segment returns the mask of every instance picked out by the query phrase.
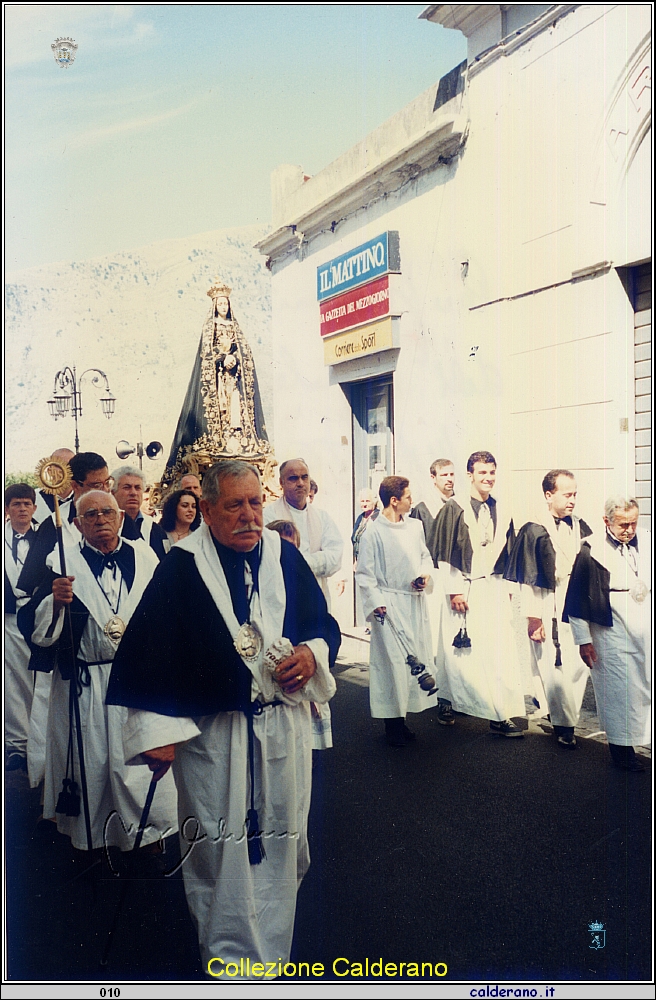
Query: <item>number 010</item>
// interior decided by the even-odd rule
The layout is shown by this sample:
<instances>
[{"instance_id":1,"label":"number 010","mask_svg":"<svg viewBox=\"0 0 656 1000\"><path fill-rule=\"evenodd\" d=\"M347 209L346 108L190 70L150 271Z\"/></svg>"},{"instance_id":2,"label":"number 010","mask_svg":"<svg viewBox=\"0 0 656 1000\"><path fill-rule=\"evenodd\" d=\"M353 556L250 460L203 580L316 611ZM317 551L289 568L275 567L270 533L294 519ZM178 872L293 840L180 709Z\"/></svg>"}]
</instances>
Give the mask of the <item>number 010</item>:
<instances>
[{"instance_id":1,"label":"number 010","mask_svg":"<svg viewBox=\"0 0 656 1000\"><path fill-rule=\"evenodd\" d=\"M107 997L112 998L120 998L120 988L111 988L107 989L102 987L99 991L100 998L105 998Z\"/></svg>"}]
</instances>

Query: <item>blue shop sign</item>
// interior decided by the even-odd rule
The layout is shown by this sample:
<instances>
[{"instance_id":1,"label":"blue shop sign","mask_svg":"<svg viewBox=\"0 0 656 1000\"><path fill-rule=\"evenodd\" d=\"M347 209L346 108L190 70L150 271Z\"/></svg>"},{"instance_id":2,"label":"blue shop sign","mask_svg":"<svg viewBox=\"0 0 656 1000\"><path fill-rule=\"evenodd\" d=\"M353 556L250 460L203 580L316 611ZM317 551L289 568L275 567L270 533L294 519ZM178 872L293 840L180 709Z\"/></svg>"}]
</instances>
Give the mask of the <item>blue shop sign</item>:
<instances>
[{"instance_id":1,"label":"blue shop sign","mask_svg":"<svg viewBox=\"0 0 656 1000\"><path fill-rule=\"evenodd\" d=\"M331 260L317 268L317 299L321 302L345 291L371 281L387 273L400 271L399 234L395 231L388 231L344 254Z\"/></svg>"}]
</instances>

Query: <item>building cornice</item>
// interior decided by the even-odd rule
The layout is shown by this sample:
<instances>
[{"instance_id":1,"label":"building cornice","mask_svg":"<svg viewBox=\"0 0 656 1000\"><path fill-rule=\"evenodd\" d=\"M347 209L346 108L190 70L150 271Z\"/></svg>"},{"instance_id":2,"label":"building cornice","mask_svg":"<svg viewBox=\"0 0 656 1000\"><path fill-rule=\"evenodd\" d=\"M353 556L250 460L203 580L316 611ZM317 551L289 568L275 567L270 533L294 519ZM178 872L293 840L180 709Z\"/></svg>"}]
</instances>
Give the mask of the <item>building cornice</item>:
<instances>
[{"instance_id":1,"label":"building cornice","mask_svg":"<svg viewBox=\"0 0 656 1000\"><path fill-rule=\"evenodd\" d=\"M439 24L448 29L460 30L467 37L500 14L503 5L491 4L479 4L475 5L463 4L434 4L426 7L419 15L419 19L424 19Z\"/></svg>"},{"instance_id":2,"label":"building cornice","mask_svg":"<svg viewBox=\"0 0 656 1000\"><path fill-rule=\"evenodd\" d=\"M555 4L536 18L483 51L468 60L468 78L470 79L483 69L502 57L507 56L560 19L582 5L578 3L572 4ZM456 5L430 5L419 15L419 19L425 19L451 29L459 30L469 39L472 35L506 10L509 5L486 4L474 5L454 4Z\"/></svg>"},{"instance_id":3,"label":"building cornice","mask_svg":"<svg viewBox=\"0 0 656 1000\"><path fill-rule=\"evenodd\" d=\"M468 74L469 80L483 69L495 62L500 58L510 55L527 42L582 5L578 3L555 5L537 18L512 34L502 39L498 44L476 56L468 65Z\"/></svg>"},{"instance_id":4,"label":"building cornice","mask_svg":"<svg viewBox=\"0 0 656 1000\"><path fill-rule=\"evenodd\" d=\"M463 113L440 117L382 159L352 176L337 190L300 211L254 246L261 252L272 258L277 258L298 250L301 245L327 229L332 229L364 206L399 189L407 183L442 162L447 162L455 156L466 140L468 119ZM310 178L303 186L303 194L311 197L314 178Z\"/></svg>"}]
</instances>

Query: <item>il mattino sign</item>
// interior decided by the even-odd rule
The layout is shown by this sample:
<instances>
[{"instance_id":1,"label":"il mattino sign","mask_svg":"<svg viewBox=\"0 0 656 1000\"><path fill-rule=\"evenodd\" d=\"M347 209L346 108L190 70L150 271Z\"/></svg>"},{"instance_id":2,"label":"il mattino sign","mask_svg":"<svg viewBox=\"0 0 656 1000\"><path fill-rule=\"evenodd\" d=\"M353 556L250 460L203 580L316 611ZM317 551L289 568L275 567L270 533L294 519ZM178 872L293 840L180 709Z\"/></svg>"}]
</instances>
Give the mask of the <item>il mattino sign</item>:
<instances>
[{"instance_id":1,"label":"il mattino sign","mask_svg":"<svg viewBox=\"0 0 656 1000\"><path fill-rule=\"evenodd\" d=\"M350 289L369 282L390 272L400 272L399 235L397 231L388 231L348 252L323 264L317 268L317 301L322 302Z\"/></svg>"}]
</instances>

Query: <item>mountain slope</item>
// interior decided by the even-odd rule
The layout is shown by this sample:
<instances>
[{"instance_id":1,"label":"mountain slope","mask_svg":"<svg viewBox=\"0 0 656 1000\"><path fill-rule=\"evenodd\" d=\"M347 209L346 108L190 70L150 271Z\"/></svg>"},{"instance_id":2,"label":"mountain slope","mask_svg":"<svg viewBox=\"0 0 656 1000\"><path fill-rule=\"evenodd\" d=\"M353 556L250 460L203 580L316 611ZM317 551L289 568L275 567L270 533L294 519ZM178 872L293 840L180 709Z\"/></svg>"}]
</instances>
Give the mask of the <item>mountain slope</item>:
<instances>
[{"instance_id":1,"label":"mountain slope","mask_svg":"<svg viewBox=\"0 0 656 1000\"><path fill-rule=\"evenodd\" d=\"M216 274L232 286L231 305L254 353L267 424L271 425L270 344L271 310L270 277L262 257L252 245L266 233L265 227L253 226L216 231L152 244L135 250L80 262L56 263L9 274L6 283L5 406L6 467L10 470L31 470L40 458L61 446L74 447L74 422L70 415L55 422L46 405L53 392L54 373L66 366L76 366L78 375L88 368L102 368L117 399L114 418L104 419L91 373L82 382L83 414L79 421L80 449L98 451L107 458L110 469L119 463L114 449L121 438L135 445L142 425L144 443L157 438L164 446L163 458L153 463L144 457L144 470L150 481L158 478L164 468L210 302L206 294Z\"/></svg>"}]
</instances>

